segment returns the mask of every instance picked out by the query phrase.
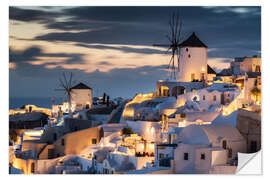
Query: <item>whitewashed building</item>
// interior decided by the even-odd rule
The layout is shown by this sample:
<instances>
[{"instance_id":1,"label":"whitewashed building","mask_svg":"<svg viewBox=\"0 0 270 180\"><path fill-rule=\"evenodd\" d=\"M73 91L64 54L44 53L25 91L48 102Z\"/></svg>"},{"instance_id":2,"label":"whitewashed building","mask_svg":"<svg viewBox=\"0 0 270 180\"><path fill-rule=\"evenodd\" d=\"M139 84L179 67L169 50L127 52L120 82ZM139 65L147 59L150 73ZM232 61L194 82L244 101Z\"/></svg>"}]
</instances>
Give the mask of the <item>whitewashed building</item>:
<instances>
[{"instance_id":1,"label":"whitewashed building","mask_svg":"<svg viewBox=\"0 0 270 180\"><path fill-rule=\"evenodd\" d=\"M86 85L82 83L80 83L71 88L72 89L71 94L71 104L75 106L76 108L76 110L87 109L91 108L92 106L92 88L91 88Z\"/></svg>"},{"instance_id":2,"label":"whitewashed building","mask_svg":"<svg viewBox=\"0 0 270 180\"><path fill-rule=\"evenodd\" d=\"M223 173L233 173L231 166L235 166L236 161L238 152L246 153L246 144L245 140L236 128L231 125L225 124L220 124L218 125L203 125L201 126L191 125L183 129L179 135L179 142L177 147L174 152L175 173L208 173L211 169L212 173L216 166L223 166L229 170Z\"/></svg>"}]
</instances>

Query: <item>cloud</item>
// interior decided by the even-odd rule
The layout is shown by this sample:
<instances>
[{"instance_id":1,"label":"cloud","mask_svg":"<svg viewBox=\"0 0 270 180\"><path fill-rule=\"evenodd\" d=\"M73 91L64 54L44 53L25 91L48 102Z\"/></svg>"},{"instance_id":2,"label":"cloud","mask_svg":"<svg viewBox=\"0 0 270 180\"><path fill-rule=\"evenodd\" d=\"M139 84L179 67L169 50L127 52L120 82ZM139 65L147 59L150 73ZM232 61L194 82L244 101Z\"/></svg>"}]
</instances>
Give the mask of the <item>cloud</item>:
<instances>
[{"instance_id":1,"label":"cloud","mask_svg":"<svg viewBox=\"0 0 270 180\"><path fill-rule=\"evenodd\" d=\"M22 22L36 21L42 23L50 23L54 22L54 19L55 17L60 15L59 13L55 12L46 12L41 10L23 9L16 7L11 6L10 8L9 6L9 19L11 20L24 21Z\"/></svg>"},{"instance_id":2,"label":"cloud","mask_svg":"<svg viewBox=\"0 0 270 180\"><path fill-rule=\"evenodd\" d=\"M39 46L33 46L21 51L15 50L13 50L10 46L9 51L9 61L15 63L25 63L35 61L41 61L45 59L54 59L55 57L55 60L60 59L64 59L63 61L59 61L58 63L73 64L83 63L83 59L82 58L83 54L77 53L45 53L41 47ZM56 62L54 63L47 63L50 64L57 64Z\"/></svg>"},{"instance_id":3,"label":"cloud","mask_svg":"<svg viewBox=\"0 0 270 180\"><path fill-rule=\"evenodd\" d=\"M81 43L77 43L76 46L84 47L89 48L96 49L113 50L117 50L121 51L125 53L132 53L149 54L165 54L165 48L163 51L153 47L154 48L145 47L147 46L141 47L139 49L138 45L136 48L136 46L130 47L132 46L127 46L119 45L115 46L105 45L89 44Z\"/></svg>"},{"instance_id":4,"label":"cloud","mask_svg":"<svg viewBox=\"0 0 270 180\"><path fill-rule=\"evenodd\" d=\"M123 97L133 97L137 93L143 93L150 92L155 90L155 83L160 79L167 79L167 71L166 69L167 65L155 66L145 66L133 68L114 68L107 72L102 72L98 70L90 73L85 72L77 69L69 70L64 69L61 67L50 69L46 68L42 65L20 64L16 70L10 68L10 89L10 93L11 97L18 96L25 96L32 97L43 96L45 95L49 97L52 96L61 96L60 92L56 92L53 90L59 86L58 80L62 73L63 72L73 72L75 79L77 83L81 81L92 87L94 91L94 95L100 95L104 92L108 93L112 97L122 96ZM42 83L40 82L42 78Z\"/></svg>"},{"instance_id":5,"label":"cloud","mask_svg":"<svg viewBox=\"0 0 270 180\"><path fill-rule=\"evenodd\" d=\"M48 96L56 94L53 89L58 85L58 80L62 72L72 71L78 81L85 81L89 86L93 87L96 94L106 91L113 96L120 96L129 97L134 95L135 93L153 91L157 80L167 78L167 65L157 65L157 62L161 64L166 63L163 50L153 47L152 44L161 43L168 43L165 36L169 31L168 23L171 13L179 11L183 21L183 39L187 38L194 30L198 36L209 48L208 55L210 64L217 70L227 65L230 59L240 56L252 56L261 52L261 7L255 7L181 7L83 7L54 7L47 10L43 7L26 8L22 7L10 7L10 19L20 23L12 28L22 27L28 23L36 23L41 27L39 32L33 33L33 39L28 39L26 46L21 45L26 42L22 35L11 34L10 41L14 43L20 42L21 48L28 47L20 51L10 48L10 88L11 96ZM105 71L105 66L110 68ZM85 71L92 67L91 71Z\"/></svg>"},{"instance_id":6,"label":"cloud","mask_svg":"<svg viewBox=\"0 0 270 180\"><path fill-rule=\"evenodd\" d=\"M260 15L261 13L261 8L259 7L235 7L231 6L231 7L213 6L204 6L203 8L212 10L215 13L233 13L243 15L251 14L254 15Z\"/></svg>"},{"instance_id":7,"label":"cloud","mask_svg":"<svg viewBox=\"0 0 270 180\"><path fill-rule=\"evenodd\" d=\"M96 64L98 65L113 65L113 64L107 61L101 61Z\"/></svg>"}]
</instances>

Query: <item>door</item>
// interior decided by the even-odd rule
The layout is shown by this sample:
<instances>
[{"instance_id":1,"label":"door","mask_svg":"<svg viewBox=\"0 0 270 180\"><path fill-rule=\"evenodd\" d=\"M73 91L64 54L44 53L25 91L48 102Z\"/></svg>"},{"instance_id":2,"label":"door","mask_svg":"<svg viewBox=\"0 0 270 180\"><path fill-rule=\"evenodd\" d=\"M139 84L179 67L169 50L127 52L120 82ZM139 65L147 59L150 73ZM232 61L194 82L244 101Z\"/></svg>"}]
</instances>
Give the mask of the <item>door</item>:
<instances>
[{"instance_id":1,"label":"door","mask_svg":"<svg viewBox=\"0 0 270 180\"><path fill-rule=\"evenodd\" d=\"M257 150L257 142L255 141L251 141L250 145L250 149L251 153L258 151Z\"/></svg>"}]
</instances>

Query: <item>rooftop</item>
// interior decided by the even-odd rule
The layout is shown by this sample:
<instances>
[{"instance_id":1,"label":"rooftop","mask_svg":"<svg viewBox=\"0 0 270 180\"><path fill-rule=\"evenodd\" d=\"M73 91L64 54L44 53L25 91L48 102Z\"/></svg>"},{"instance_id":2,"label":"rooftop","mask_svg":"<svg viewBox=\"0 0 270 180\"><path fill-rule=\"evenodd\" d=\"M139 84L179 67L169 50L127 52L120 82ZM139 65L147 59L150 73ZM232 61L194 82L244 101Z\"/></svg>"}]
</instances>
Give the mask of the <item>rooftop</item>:
<instances>
[{"instance_id":1,"label":"rooftop","mask_svg":"<svg viewBox=\"0 0 270 180\"><path fill-rule=\"evenodd\" d=\"M80 82L80 83L71 88L72 89L93 89L89 87L83 83Z\"/></svg>"},{"instance_id":2,"label":"rooftop","mask_svg":"<svg viewBox=\"0 0 270 180\"><path fill-rule=\"evenodd\" d=\"M210 74L218 74L210 67L207 63L207 73Z\"/></svg>"},{"instance_id":3,"label":"rooftop","mask_svg":"<svg viewBox=\"0 0 270 180\"><path fill-rule=\"evenodd\" d=\"M180 44L180 46L185 47L185 46L190 47L204 47L208 48L207 47L195 34L195 32L193 32L191 36Z\"/></svg>"}]
</instances>

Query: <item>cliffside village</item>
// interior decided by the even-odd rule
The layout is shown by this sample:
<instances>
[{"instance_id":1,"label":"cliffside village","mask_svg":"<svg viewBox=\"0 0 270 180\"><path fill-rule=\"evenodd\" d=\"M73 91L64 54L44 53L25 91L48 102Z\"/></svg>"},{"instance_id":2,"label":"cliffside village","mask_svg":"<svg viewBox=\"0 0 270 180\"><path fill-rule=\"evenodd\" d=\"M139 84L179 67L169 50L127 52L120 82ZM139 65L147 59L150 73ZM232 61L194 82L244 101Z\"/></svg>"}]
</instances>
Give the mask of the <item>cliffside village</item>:
<instances>
[{"instance_id":1,"label":"cliffside village","mask_svg":"<svg viewBox=\"0 0 270 180\"><path fill-rule=\"evenodd\" d=\"M121 98L111 100L105 93L103 97L96 98L92 96L93 89L82 83L72 86L71 103L53 104L51 109L41 108L31 105L27 105L20 109L10 110L10 126L9 161L10 173L37 174L192 174L235 174L238 162L238 153L251 153L259 151L261 147L261 58L256 56L252 57L237 57L230 63L230 67L217 73L208 65L207 47L194 33L181 43L181 60L178 64L176 80L157 80L155 91L147 94L138 94L128 101ZM40 115L44 118L34 118Z\"/></svg>"}]
</instances>

